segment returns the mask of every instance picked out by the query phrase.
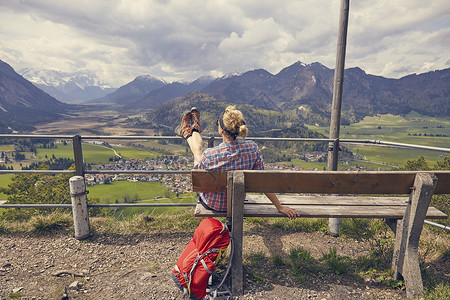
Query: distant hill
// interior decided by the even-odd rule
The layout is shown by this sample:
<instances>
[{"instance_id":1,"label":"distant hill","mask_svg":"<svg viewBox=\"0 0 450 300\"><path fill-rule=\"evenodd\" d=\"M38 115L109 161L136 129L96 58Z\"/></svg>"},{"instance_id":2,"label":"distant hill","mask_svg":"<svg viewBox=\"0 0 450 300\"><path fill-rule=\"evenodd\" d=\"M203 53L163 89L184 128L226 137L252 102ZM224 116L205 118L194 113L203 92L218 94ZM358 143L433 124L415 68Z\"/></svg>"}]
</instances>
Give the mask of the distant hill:
<instances>
[{"instance_id":1,"label":"distant hill","mask_svg":"<svg viewBox=\"0 0 450 300\"><path fill-rule=\"evenodd\" d=\"M89 102L98 103L104 103L118 105L128 105L141 99L147 95L151 92L159 89L167 85L166 81L161 80L149 75L143 75L137 77L132 81L113 92L102 97Z\"/></svg>"},{"instance_id":2,"label":"distant hill","mask_svg":"<svg viewBox=\"0 0 450 300\"><path fill-rule=\"evenodd\" d=\"M86 70L73 73L62 72L53 70L39 70L39 71L26 68L18 71L22 76L47 93L59 100L68 103L78 103L93 99L102 97L116 90L108 84L101 82L94 73Z\"/></svg>"},{"instance_id":3,"label":"distant hill","mask_svg":"<svg viewBox=\"0 0 450 300\"><path fill-rule=\"evenodd\" d=\"M39 89L30 82L14 71L14 69L6 63L0 60L0 132L8 133L14 130L22 131L23 130L31 130L36 123L47 122L60 118L62 113L66 112L69 107L69 105L63 103Z\"/></svg>"},{"instance_id":4,"label":"distant hill","mask_svg":"<svg viewBox=\"0 0 450 300\"><path fill-rule=\"evenodd\" d=\"M209 79L198 84L194 82L190 84L176 83L168 84L149 93L140 100L133 102L123 102L125 108L145 110L152 110L169 100L177 97L181 97L195 90L210 95L219 101L237 104L248 104L259 108L297 115L310 122L315 122L321 124L327 124L329 120L333 89L334 70L328 68L319 63L306 64L297 62L274 75L262 69L249 71L241 74L227 76L213 80ZM406 114L413 110L425 115L440 117L450 117L450 69L440 70L417 75L411 75L398 79L394 79L371 75L358 68L350 68L345 70L344 86L342 108L342 124L349 124L362 119L367 115L390 113L397 114Z\"/></svg>"},{"instance_id":5,"label":"distant hill","mask_svg":"<svg viewBox=\"0 0 450 300\"><path fill-rule=\"evenodd\" d=\"M145 96L141 99L130 104L125 107L131 109L153 109L170 99L183 96L191 92L195 91L199 91L205 88L214 79L211 77L206 77L202 77L190 83L185 83L175 82L166 85L158 89L152 91Z\"/></svg>"},{"instance_id":6,"label":"distant hill","mask_svg":"<svg viewBox=\"0 0 450 300\"><path fill-rule=\"evenodd\" d=\"M392 79L367 74L358 67L345 70L342 112L344 116L344 122L353 122L361 119L365 116L381 113L405 114L414 110L426 115L445 117L450 116L450 69L441 70L417 75L412 75L399 79ZM334 71L318 63L308 65L298 62L273 75L264 70L256 70L247 72L241 75L215 81L201 91L221 100L235 103L250 104L263 108L282 111L290 111L306 106L324 116L329 116L332 99Z\"/></svg>"},{"instance_id":7,"label":"distant hill","mask_svg":"<svg viewBox=\"0 0 450 300\"><path fill-rule=\"evenodd\" d=\"M119 105L131 110L138 109L151 110L168 100L185 95L196 90L201 90L207 86L214 78L206 76L198 79L190 83L186 83L178 82L168 83L164 81L148 75L136 77L133 81L121 87L116 91L101 98L90 102L97 103L101 103Z\"/></svg>"},{"instance_id":8,"label":"distant hill","mask_svg":"<svg viewBox=\"0 0 450 300\"><path fill-rule=\"evenodd\" d=\"M218 100L211 96L202 92L194 91L182 97L175 98L165 102L159 106L154 110L147 114L147 121L152 127L161 129L163 134L173 134L173 129L179 124L181 112L191 109L194 106L198 108L201 114L201 126L206 134L217 134L217 128L216 121L219 116L230 103ZM276 129L291 127L303 127L305 119L301 116L293 115L289 116L284 113L275 111L261 109L252 105L242 104L236 105L243 113L245 117L247 126L254 136L260 133L272 131Z\"/></svg>"}]
</instances>

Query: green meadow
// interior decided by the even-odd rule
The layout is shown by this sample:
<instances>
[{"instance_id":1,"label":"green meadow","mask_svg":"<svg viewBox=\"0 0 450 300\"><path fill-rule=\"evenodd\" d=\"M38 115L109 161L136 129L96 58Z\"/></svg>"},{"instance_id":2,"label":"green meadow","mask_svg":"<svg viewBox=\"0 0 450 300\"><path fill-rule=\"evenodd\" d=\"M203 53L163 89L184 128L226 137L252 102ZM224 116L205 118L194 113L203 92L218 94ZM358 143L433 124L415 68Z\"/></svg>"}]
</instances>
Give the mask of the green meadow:
<instances>
[{"instance_id":1,"label":"green meadow","mask_svg":"<svg viewBox=\"0 0 450 300\"><path fill-rule=\"evenodd\" d=\"M7 187L11 181L11 178L15 175L13 174L2 174L4 175L0 175L0 187ZM7 199L7 195L2 193L0 193L0 200L5 200Z\"/></svg>"},{"instance_id":2,"label":"green meadow","mask_svg":"<svg viewBox=\"0 0 450 300\"><path fill-rule=\"evenodd\" d=\"M169 191L171 190L158 182L140 182L114 181L110 184L102 185L94 185L87 188L89 192L88 198L99 198L101 203L122 203L134 201L138 201L138 203L193 203L197 201L195 197L192 197L193 193L186 194L179 197ZM125 208L117 209L113 215L119 218L125 218L135 214L144 213L150 215L157 215L165 213L171 213L186 209L185 207L168 207L154 208L148 207L144 208L134 207L129 207Z\"/></svg>"},{"instance_id":3,"label":"green meadow","mask_svg":"<svg viewBox=\"0 0 450 300\"><path fill-rule=\"evenodd\" d=\"M432 118L414 113L410 113L404 117L387 114L388 115L378 115L370 117L365 117L361 122L340 127L340 139L357 139L376 140L446 148L450 148L450 120ZM423 155L431 166L438 160L442 160L446 154L441 152L413 149L403 149L367 144L343 144L343 146L349 148L352 152L357 153L359 157L373 163L386 165L401 166L405 164L407 160L415 159ZM309 128L328 136L329 127L321 127L309 126Z\"/></svg>"},{"instance_id":4,"label":"green meadow","mask_svg":"<svg viewBox=\"0 0 450 300\"><path fill-rule=\"evenodd\" d=\"M388 171L393 169L397 165L391 165L379 162L357 161L352 161L348 162L340 162L338 166L338 170L346 170L349 168L355 168L358 166L363 166L369 169L373 169L377 170L378 169L382 171ZM317 161L308 162L298 159L293 159L288 162L280 162L276 164L282 164L288 166L294 165L302 168L306 170L327 170L327 162L315 162Z\"/></svg>"},{"instance_id":5,"label":"green meadow","mask_svg":"<svg viewBox=\"0 0 450 300\"><path fill-rule=\"evenodd\" d=\"M125 219L132 216L139 214L143 214L153 216L151 215L171 214L182 211L187 209L191 209L191 207L155 207L157 208L150 207L146 207L142 208L138 207L128 207L122 208L117 210L114 214L115 217L119 219ZM137 203L196 203L198 198L191 193L190 194L182 195L178 198L168 198L153 200L140 201Z\"/></svg>"},{"instance_id":6,"label":"green meadow","mask_svg":"<svg viewBox=\"0 0 450 300\"><path fill-rule=\"evenodd\" d=\"M90 186L88 187L89 193L88 197L100 198L100 203L115 203L116 201L123 203L125 198L130 201L133 200L141 200L154 199L157 197L165 197L165 195L170 189L157 182L138 182L118 181L114 181L110 184L101 184Z\"/></svg>"},{"instance_id":7,"label":"green meadow","mask_svg":"<svg viewBox=\"0 0 450 300\"><path fill-rule=\"evenodd\" d=\"M108 146L83 143L82 145L83 157L86 163L107 163L111 157L117 157L116 153L126 159L134 158L138 159L149 158L155 158L161 154L156 152L137 148L117 146ZM57 148L37 148L37 156L42 159L46 157L50 159L53 155L57 158L74 158L72 143L67 143L67 145L57 143Z\"/></svg>"}]
</instances>

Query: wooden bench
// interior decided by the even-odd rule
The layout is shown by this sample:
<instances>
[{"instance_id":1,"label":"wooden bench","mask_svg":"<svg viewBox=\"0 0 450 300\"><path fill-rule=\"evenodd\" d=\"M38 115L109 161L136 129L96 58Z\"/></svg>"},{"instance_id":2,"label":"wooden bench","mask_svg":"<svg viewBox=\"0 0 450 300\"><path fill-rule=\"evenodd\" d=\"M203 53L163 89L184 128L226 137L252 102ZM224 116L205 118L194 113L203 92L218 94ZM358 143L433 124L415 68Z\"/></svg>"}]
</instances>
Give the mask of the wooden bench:
<instances>
[{"instance_id":1,"label":"wooden bench","mask_svg":"<svg viewBox=\"0 0 450 300\"><path fill-rule=\"evenodd\" d=\"M227 192L227 213L218 213L205 209L200 203L196 206L195 217L232 217L232 235L235 247L232 265L232 287L233 295L243 295L243 267L242 263L243 217L283 217L264 195L252 196L251 200L244 201L246 193L262 193L266 192L277 193L281 202L295 208L301 217L326 218L383 218L396 235L392 265L395 278L404 278L408 298L423 294L423 285L419 267L418 250L419 240L425 218L434 219L444 219L448 216L430 205L432 194L450 194L450 171L420 172L352 172L332 171L310 172L270 171L250 171L210 172L202 170L193 170L191 174L192 178L193 190L197 192ZM302 196L287 196L286 193L307 194ZM373 195L384 195L383 197L373 197ZM398 197L398 195L408 195L408 197ZM386 195L396 195L391 197Z\"/></svg>"}]
</instances>

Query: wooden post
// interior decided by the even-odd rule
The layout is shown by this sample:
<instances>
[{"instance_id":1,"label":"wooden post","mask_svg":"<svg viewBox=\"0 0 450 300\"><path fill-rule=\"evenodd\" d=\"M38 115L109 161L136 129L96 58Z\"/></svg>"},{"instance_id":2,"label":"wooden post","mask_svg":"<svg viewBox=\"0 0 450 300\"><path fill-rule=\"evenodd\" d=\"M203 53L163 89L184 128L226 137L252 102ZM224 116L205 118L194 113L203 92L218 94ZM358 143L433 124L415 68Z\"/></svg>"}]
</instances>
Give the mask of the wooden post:
<instances>
[{"instance_id":1,"label":"wooden post","mask_svg":"<svg viewBox=\"0 0 450 300\"><path fill-rule=\"evenodd\" d=\"M84 167L82 151L81 139L81 135L75 135L73 138L73 146L75 165L76 171L76 175L79 176L84 176Z\"/></svg>"},{"instance_id":2,"label":"wooden post","mask_svg":"<svg viewBox=\"0 0 450 300\"><path fill-rule=\"evenodd\" d=\"M232 271L232 292L233 296L238 296L243 295L243 213L245 193L244 174L242 171L233 171L233 178L232 201L232 234L234 245L234 254L231 267Z\"/></svg>"},{"instance_id":3,"label":"wooden post","mask_svg":"<svg viewBox=\"0 0 450 300\"><path fill-rule=\"evenodd\" d=\"M341 2L339 26L339 33L337 45L336 63L334 77L334 82L330 128L330 139L335 139L335 143L330 143L329 147L327 169L333 171L337 170L338 160L340 123L343 86L344 77L345 57L346 51L347 33L349 13L349 0L342 0ZM338 236L342 221L341 219L335 218L329 218L329 232L334 236Z\"/></svg>"},{"instance_id":4,"label":"wooden post","mask_svg":"<svg viewBox=\"0 0 450 300\"><path fill-rule=\"evenodd\" d=\"M419 258L418 251L419 241L424 222L433 193L437 183L437 177L431 173L417 173L415 178L413 190L410 195L409 202L406 208L405 215L402 222L397 226L396 239L394 250L393 265L394 277L399 278L400 274L404 279L408 298L414 298L423 295L423 286L419 264Z\"/></svg>"},{"instance_id":5,"label":"wooden post","mask_svg":"<svg viewBox=\"0 0 450 300\"><path fill-rule=\"evenodd\" d=\"M85 239L90 236L89 221L88 209L87 204L86 188L85 184L84 177L80 176L75 176L70 178L69 182L70 186L70 192L72 203L72 207L74 222L75 238L79 240Z\"/></svg>"}]
</instances>

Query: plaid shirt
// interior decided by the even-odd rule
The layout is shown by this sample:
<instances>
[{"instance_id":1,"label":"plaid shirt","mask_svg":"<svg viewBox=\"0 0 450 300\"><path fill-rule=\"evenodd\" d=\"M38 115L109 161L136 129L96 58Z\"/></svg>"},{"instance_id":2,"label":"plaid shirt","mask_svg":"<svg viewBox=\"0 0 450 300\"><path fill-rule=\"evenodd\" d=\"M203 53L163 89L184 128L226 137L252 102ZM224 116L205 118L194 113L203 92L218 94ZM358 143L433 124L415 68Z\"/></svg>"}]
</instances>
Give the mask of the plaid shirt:
<instances>
[{"instance_id":1,"label":"plaid shirt","mask_svg":"<svg viewBox=\"0 0 450 300\"><path fill-rule=\"evenodd\" d=\"M254 141L246 140L237 140L227 143L222 143L215 147L206 149L203 153L199 166L199 169L204 169L210 171L248 170L262 170L264 169L262 156L258 147ZM218 211L227 211L227 193L209 192L205 193L200 193L198 194L208 207Z\"/></svg>"}]
</instances>

